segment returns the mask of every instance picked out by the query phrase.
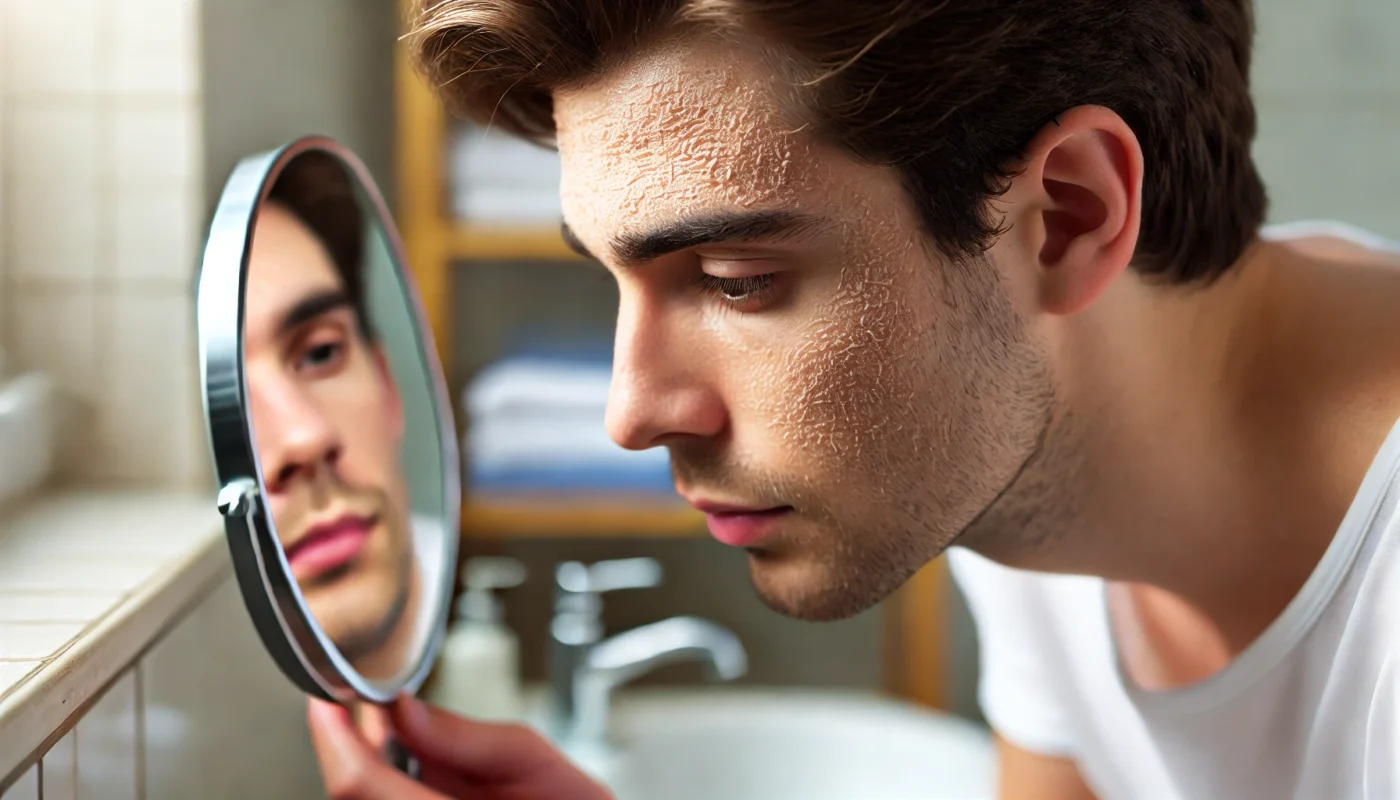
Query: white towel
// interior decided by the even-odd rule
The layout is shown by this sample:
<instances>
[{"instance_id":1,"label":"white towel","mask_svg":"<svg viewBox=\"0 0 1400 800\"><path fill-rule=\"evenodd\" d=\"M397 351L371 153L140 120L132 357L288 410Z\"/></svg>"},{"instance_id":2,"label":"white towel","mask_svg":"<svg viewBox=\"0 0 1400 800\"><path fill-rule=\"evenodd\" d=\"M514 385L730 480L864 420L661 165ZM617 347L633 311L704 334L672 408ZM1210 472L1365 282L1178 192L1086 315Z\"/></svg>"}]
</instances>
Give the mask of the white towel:
<instances>
[{"instance_id":1,"label":"white towel","mask_svg":"<svg viewBox=\"0 0 1400 800\"><path fill-rule=\"evenodd\" d=\"M465 390L464 409L472 420L487 419L496 413L525 411L549 414L556 412L577 411L597 414L600 419L606 406L611 380L611 365L581 362L577 363L524 358L516 360L505 360L482 369Z\"/></svg>"}]
</instances>

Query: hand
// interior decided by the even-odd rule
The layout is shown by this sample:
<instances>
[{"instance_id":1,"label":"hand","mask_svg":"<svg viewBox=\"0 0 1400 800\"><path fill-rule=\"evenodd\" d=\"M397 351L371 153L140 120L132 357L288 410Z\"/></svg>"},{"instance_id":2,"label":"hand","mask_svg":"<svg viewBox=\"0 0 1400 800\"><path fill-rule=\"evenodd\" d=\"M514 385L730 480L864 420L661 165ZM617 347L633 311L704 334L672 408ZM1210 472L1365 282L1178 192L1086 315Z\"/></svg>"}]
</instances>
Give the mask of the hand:
<instances>
[{"instance_id":1,"label":"hand","mask_svg":"<svg viewBox=\"0 0 1400 800\"><path fill-rule=\"evenodd\" d=\"M429 706L404 695L372 720L362 718L359 727L346 707L309 699L308 718L311 735L328 793L332 800L568 800L611 800L611 794L571 764L538 733L522 725L473 722ZM390 731L421 763L421 785L392 767L381 758L382 748L366 738L365 728L377 739Z\"/></svg>"}]
</instances>

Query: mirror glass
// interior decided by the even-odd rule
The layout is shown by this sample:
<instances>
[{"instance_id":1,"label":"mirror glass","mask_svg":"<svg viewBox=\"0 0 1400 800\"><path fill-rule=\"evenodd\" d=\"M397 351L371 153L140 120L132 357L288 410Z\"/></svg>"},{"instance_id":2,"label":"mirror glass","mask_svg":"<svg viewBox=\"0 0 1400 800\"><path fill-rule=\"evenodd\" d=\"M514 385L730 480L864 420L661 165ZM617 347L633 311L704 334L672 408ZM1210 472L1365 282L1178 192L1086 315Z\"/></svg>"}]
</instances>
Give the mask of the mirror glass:
<instances>
[{"instance_id":1,"label":"mirror glass","mask_svg":"<svg viewBox=\"0 0 1400 800\"><path fill-rule=\"evenodd\" d=\"M440 371L408 277L400 262L398 238L362 165L330 143L296 145L266 160L250 159L239 170L260 169L256 202L248 204L245 226L238 360L243 389L241 406L255 478L260 525L249 525L248 536L265 535L258 566L267 598L249 597L251 564L233 547L240 580L265 642L271 633L288 637L301 668L342 673L312 676L316 684L349 685L357 694L382 700L423 676L445 621L455 567L457 523L455 453ZM229 205L249 189L236 170L220 212L228 224ZM230 457L215 434L215 458L227 488ZM201 336L213 335L201 318Z\"/></svg>"}]
</instances>

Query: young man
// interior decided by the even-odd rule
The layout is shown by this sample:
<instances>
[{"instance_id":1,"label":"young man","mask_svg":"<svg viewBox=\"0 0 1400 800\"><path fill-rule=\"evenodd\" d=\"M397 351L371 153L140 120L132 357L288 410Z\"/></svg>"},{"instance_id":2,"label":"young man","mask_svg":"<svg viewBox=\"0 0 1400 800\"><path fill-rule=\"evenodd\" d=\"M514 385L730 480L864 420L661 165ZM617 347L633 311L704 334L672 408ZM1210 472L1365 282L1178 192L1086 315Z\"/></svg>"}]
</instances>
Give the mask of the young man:
<instances>
[{"instance_id":1,"label":"young man","mask_svg":"<svg viewBox=\"0 0 1400 800\"><path fill-rule=\"evenodd\" d=\"M1400 275L1395 257L1325 232L1292 243L1261 235L1266 195L1249 153L1256 120L1247 85L1253 21L1247 0L980 0L973 2L697 0L645 3L441 0L424 13L421 58L446 101L468 117L559 146L567 236L613 272L621 290L609 431L627 448L668 447L680 493L708 514L716 537L749 550L753 583L770 607L803 619L835 619L872 606L945 549L976 618L983 649L982 699L999 741L1003 798L1379 798L1400 796L1400 704L1395 675L1400 546L1396 512L1400 403ZM455 720L405 701L394 714L405 742L437 767L427 784L454 797L603 797L528 734ZM334 797L443 797L396 781L333 711L313 705L312 727Z\"/></svg>"},{"instance_id":2,"label":"young man","mask_svg":"<svg viewBox=\"0 0 1400 800\"><path fill-rule=\"evenodd\" d=\"M417 570L407 483L402 470L400 448L405 424L400 396L384 352L370 324L362 279L365 236L363 213L348 175L336 160L315 152L298 156L281 172L255 222L246 286L245 363L254 436L274 522L292 572L320 626L355 668L372 679L391 679L402 672L422 635L416 612L423 583Z\"/></svg>"}]
</instances>

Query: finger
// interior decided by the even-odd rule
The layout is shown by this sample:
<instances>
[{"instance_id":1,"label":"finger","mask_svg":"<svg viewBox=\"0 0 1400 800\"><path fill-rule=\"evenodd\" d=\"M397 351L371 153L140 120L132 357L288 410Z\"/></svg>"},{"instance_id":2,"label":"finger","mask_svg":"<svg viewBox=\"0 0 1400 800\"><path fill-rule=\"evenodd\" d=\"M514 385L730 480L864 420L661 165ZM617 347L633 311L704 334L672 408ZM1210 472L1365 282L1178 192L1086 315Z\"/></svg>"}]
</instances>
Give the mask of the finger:
<instances>
[{"instance_id":1,"label":"finger","mask_svg":"<svg viewBox=\"0 0 1400 800\"><path fill-rule=\"evenodd\" d=\"M308 723L314 748L320 765L327 794L331 800L446 800L442 796L430 791L384 763L356 728L349 711L343 707L311 698L308 704Z\"/></svg>"},{"instance_id":2,"label":"finger","mask_svg":"<svg viewBox=\"0 0 1400 800\"><path fill-rule=\"evenodd\" d=\"M383 707L368 703L362 703L357 707L358 725L366 740L376 752L383 752L385 744L389 739L392 723L388 713Z\"/></svg>"},{"instance_id":3,"label":"finger","mask_svg":"<svg viewBox=\"0 0 1400 800\"><path fill-rule=\"evenodd\" d=\"M564 763L564 758L538 733L523 725L472 721L433 707L406 695L397 699L389 709L396 729L404 744L426 761L457 769L474 779L489 782L519 778L541 769L548 769Z\"/></svg>"}]
</instances>

